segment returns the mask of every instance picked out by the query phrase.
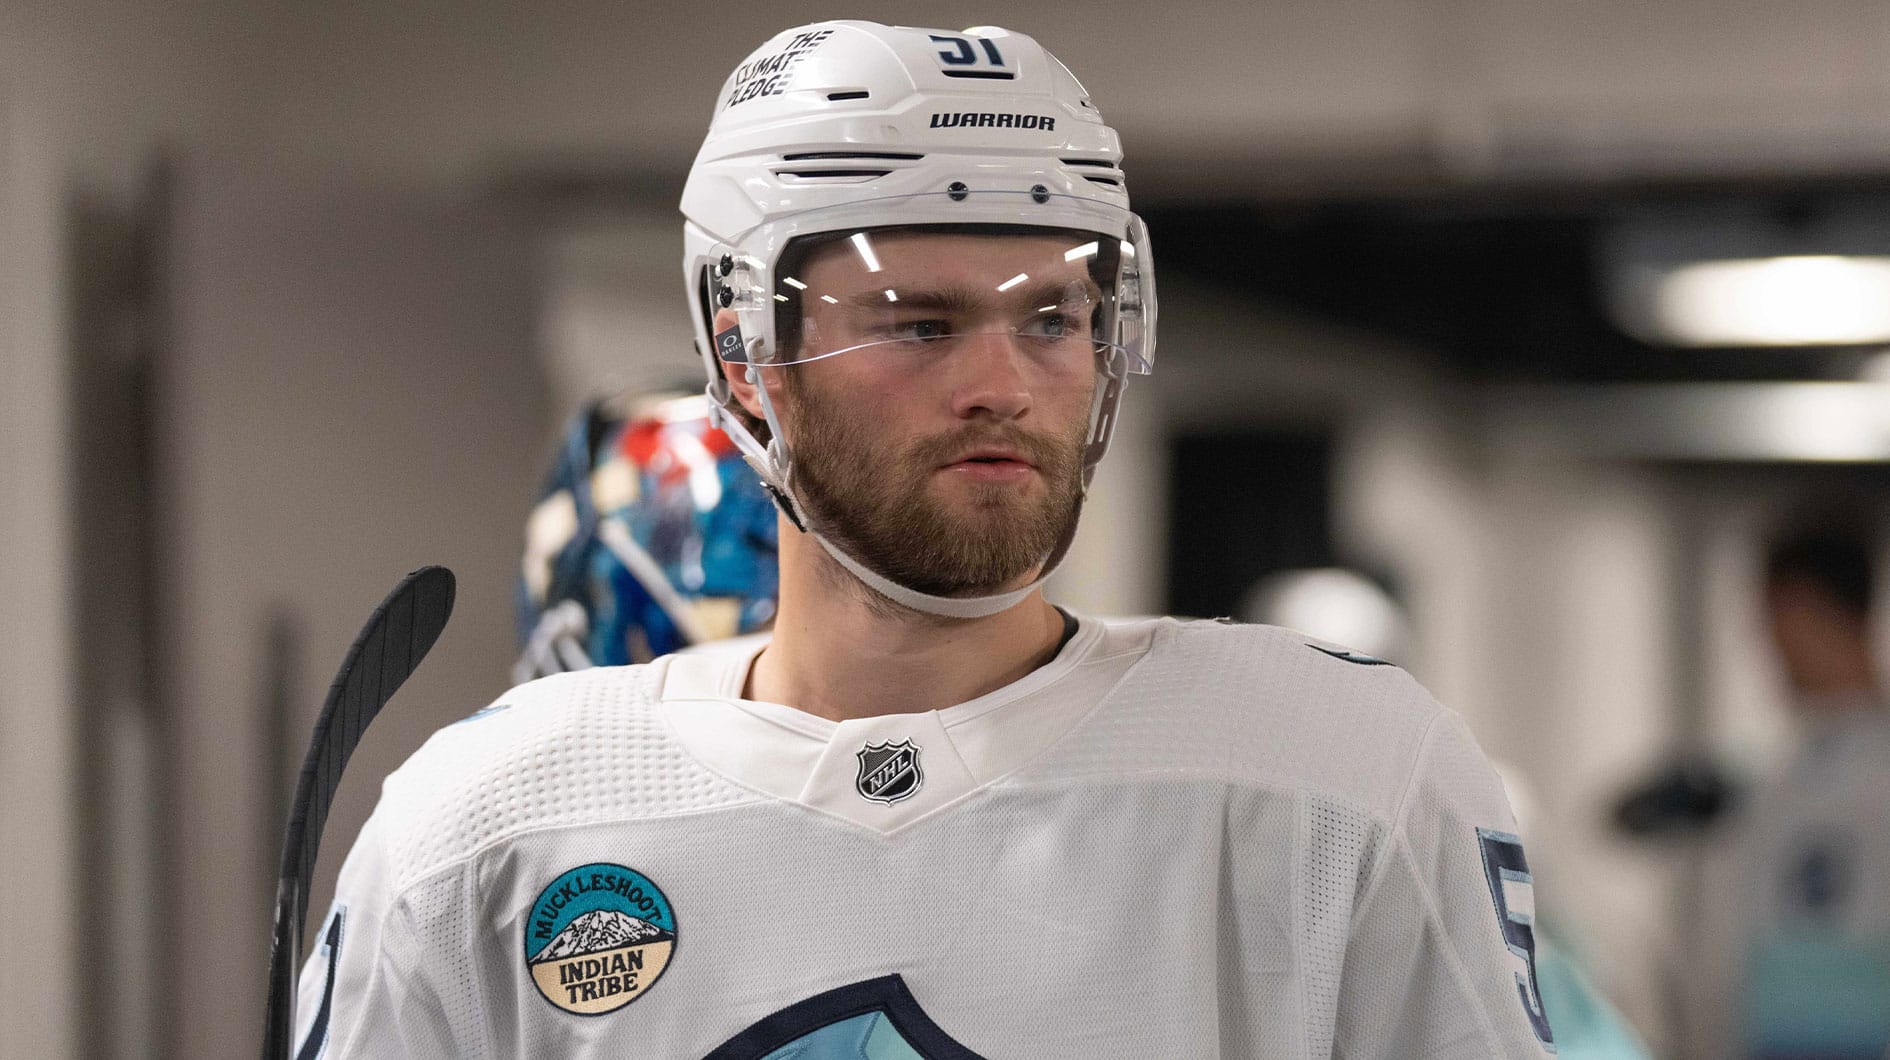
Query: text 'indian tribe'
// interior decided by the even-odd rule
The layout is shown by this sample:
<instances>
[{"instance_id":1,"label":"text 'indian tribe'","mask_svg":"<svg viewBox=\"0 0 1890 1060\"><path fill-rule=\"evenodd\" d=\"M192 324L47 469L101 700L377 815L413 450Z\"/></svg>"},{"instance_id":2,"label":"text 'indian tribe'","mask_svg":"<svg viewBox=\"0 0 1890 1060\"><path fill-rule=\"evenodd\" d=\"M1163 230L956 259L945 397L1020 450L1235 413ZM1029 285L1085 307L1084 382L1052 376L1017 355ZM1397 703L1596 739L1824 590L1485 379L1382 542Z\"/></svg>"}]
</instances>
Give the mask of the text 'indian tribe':
<instances>
[{"instance_id":1,"label":"text 'indian tribe'","mask_svg":"<svg viewBox=\"0 0 1890 1060\"><path fill-rule=\"evenodd\" d=\"M559 985L567 991L570 1004L592 1001L638 990L638 975L645 965L641 948L602 957L574 960L559 967Z\"/></svg>"}]
</instances>

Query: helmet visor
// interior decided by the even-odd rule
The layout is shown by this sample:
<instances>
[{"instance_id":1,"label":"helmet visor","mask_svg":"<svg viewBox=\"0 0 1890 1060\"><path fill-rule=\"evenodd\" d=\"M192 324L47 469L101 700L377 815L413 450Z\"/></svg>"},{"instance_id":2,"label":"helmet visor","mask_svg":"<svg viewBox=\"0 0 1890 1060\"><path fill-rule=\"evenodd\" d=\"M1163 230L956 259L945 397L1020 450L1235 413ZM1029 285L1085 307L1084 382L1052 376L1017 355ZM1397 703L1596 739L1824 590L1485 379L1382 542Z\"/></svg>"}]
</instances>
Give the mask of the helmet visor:
<instances>
[{"instance_id":1,"label":"helmet visor","mask_svg":"<svg viewBox=\"0 0 1890 1060\"><path fill-rule=\"evenodd\" d=\"M1151 367L1153 307L1146 236L1135 215L1088 199L1061 204L1024 193L992 192L953 199L947 193L879 201L880 210L863 210L859 203L796 215L722 249L719 258L730 266L716 281L716 298L735 311L738 328L723 327L716 347L724 362L805 363L845 354L929 361L978 343L1002 340L1024 356L1054 365L1093 364L1110 374L1147 373ZM863 224L859 221L904 214L924 218L911 223Z\"/></svg>"}]
</instances>

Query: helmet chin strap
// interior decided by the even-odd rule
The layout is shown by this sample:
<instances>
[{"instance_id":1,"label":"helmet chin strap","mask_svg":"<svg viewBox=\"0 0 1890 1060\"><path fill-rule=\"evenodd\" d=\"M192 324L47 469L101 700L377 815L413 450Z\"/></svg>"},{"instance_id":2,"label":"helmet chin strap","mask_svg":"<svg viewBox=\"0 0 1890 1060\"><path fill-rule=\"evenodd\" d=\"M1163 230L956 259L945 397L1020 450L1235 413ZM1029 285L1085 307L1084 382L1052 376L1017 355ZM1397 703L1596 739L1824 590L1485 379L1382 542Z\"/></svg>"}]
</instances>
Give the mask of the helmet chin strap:
<instances>
[{"instance_id":1,"label":"helmet chin strap","mask_svg":"<svg viewBox=\"0 0 1890 1060\"><path fill-rule=\"evenodd\" d=\"M984 617L1011 609L1036 591L1043 582L1053 574L1067 553L1073 540L1081 506L1080 500L1059 542L1050 554L1038 576L1025 586L1007 592L985 596L947 597L923 593L893 581L877 573L847 553L815 529L807 531L835 561L870 589L895 603L913 610L941 617L964 619Z\"/></svg>"}]
</instances>

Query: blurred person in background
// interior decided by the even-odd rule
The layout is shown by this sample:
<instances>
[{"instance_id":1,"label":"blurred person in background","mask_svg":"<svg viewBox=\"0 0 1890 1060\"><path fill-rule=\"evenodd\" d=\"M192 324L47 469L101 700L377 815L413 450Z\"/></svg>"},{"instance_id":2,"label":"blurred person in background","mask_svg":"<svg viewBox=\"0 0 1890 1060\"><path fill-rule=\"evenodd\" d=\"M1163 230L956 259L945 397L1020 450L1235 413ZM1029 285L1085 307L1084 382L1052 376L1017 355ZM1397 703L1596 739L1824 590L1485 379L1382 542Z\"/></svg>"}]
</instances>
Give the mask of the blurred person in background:
<instances>
[{"instance_id":1,"label":"blurred person in background","mask_svg":"<svg viewBox=\"0 0 1890 1060\"><path fill-rule=\"evenodd\" d=\"M1742 801L1718 838L1703 919L1706 950L1700 972L1697 1055L1755 1060L1880 1060L1890 1049L1890 710L1872 650L1874 582L1873 539L1856 519L1842 519L1775 536L1765 556L1764 616L1788 686L1789 703L1802 737L1782 769L1759 784Z\"/></svg>"},{"instance_id":2,"label":"blurred person in background","mask_svg":"<svg viewBox=\"0 0 1890 1060\"><path fill-rule=\"evenodd\" d=\"M660 656L766 630L774 619L778 578L775 506L725 433L711 425L705 397L679 392L619 395L587 406L568 424L539 501L528 518L517 598L517 618L522 654L511 675L515 684L570 670L648 662Z\"/></svg>"}]
</instances>

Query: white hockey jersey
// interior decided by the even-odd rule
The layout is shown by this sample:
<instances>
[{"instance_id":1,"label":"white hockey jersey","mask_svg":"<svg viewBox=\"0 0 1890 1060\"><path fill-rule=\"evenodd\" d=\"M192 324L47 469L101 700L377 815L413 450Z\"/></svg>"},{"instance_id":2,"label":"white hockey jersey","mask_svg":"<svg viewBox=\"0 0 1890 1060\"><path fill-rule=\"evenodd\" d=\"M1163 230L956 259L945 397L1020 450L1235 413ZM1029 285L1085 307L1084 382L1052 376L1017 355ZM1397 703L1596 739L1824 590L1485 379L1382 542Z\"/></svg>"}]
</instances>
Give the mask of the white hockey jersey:
<instances>
[{"instance_id":1,"label":"white hockey jersey","mask_svg":"<svg viewBox=\"0 0 1890 1060\"><path fill-rule=\"evenodd\" d=\"M1171 620L1083 621L1054 660L1011 685L950 709L836 722L738 696L755 649L559 675L516 688L469 720L444 729L392 776L342 871L337 901L303 973L298 1009L307 1056L767 1058L906 1060L1081 1058L1537 1058L1553 1050L1533 979L1532 885L1501 789L1464 726L1399 669L1274 628Z\"/></svg>"}]
</instances>

